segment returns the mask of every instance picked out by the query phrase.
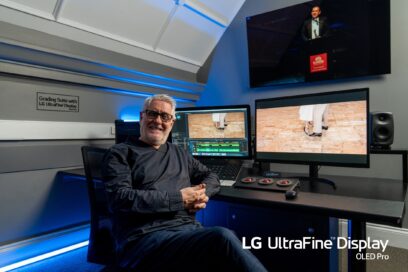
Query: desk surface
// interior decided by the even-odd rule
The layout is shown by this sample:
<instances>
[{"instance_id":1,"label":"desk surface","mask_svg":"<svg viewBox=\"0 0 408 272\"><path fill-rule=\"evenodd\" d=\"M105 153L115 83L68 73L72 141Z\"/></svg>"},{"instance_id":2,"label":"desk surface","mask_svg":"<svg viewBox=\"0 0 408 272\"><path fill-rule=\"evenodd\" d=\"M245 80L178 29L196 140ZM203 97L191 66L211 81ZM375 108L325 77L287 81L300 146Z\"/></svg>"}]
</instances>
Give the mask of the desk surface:
<instances>
[{"instance_id":1,"label":"desk surface","mask_svg":"<svg viewBox=\"0 0 408 272\"><path fill-rule=\"evenodd\" d=\"M383 200L334 195L306 192L299 192L298 197L294 200L286 200L284 193L246 189L227 187L222 187L220 192L216 197L217 199L230 201L240 203L255 204L275 207L298 212L312 213L326 215L331 217L342 218L379 223L397 226L402 226L402 220L404 213L404 201Z\"/></svg>"},{"instance_id":2,"label":"desk surface","mask_svg":"<svg viewBox=\"0 0 408 272\"><path fill-rule=\"evenodd\" d=\"M336 182L337 186L336 190L326 184L314 184L312 185L307 182L302 182L298 197L294 200L286 200L284 193L229 187L222 187L220 191L215 197L216 199L225 200L238 203L255 204L299 212L305 212L325 215L338 218L343 218L384 224L398 226L402 226L402 221L405 210L405 199L407 186L401 181L393 180L361 178L353 177L331 176L323 176ZM65 175L84 176L84 170L81 168L68 170L59 172Z\"/></svg>"}]
</instances>

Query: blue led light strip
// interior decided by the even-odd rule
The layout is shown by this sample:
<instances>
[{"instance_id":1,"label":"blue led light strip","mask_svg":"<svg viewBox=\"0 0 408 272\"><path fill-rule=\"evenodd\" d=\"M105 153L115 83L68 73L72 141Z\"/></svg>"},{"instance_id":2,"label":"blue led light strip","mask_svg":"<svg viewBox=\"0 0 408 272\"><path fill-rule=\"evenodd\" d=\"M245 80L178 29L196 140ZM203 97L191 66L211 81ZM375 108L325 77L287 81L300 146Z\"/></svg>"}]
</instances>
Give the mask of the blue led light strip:
<instances>
[{"instance_id":1,"label":"blue led light strip","mask_svg":"<svg viewBox=\"0 0 408 272\"><path fill-rule=\"evenodd\" d=\"M34 257L21 261L5 266L0 268L0 272L5 272L13 270L33 263L53 257L76 249L87 246L90 242L88 240L69 246L50 252Z\"/></svg>"},{"instance_id":2,"label":"blue led light strip","mask_svg":"<svg viewBox=\"0 0 408 272\"><path fill-rule=\"evenodd\" d=\"M218 21L213 18L212 18L198 10L191 6L185 3L182 5L187 8L199 15L206 19L223 28L226 28L227 26Z\"/></svg>"},{"instance_id":3,"label":"blue led light strip","mask_svg":"<svg viewBox=\"0 0 408 272\"><path fill-rule=\"evenodd\" d=\"M147 97L154 95L155 94L149 93L144 93L132 91L123 90L119 89L106 88L102 87L95 87L95 89L103 90L104 91L114 93L130 95L134 96ZM173 97L173 98L176 102L187 103L195 103L195 100L178 98Z\"/></svg>"}]
</instances>

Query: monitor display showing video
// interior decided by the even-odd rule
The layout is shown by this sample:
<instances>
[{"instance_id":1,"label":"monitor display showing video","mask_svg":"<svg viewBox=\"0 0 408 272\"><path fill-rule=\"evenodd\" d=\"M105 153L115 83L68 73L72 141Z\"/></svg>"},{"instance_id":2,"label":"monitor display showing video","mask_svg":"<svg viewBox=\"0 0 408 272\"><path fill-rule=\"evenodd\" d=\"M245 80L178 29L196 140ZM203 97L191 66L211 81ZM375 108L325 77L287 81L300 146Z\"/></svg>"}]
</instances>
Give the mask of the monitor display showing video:
<instances>
[{"instance_id":1,"label":"monitor display showing video","mask_svg":"<svg viewBox=\"0 0 408 272\"><path fill-rule=\"evenodd\" d=\"M278 98L256 101L256 158L263 160L280 161L306 163L332 164L367 165L368 161L368 89L358 89L348 91L289 97Z\"/></svg>"}]
</instances>

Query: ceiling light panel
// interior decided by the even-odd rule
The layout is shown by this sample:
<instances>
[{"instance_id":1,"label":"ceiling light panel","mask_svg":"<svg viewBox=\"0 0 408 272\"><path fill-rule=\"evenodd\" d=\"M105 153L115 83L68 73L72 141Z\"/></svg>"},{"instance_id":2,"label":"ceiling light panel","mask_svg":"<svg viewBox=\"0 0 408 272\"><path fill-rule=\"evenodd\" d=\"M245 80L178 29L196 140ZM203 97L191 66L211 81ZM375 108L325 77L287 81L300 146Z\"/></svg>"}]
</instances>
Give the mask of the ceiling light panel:
<instances>
[{"instance_id":1,"label":"ceiling light panel","mask_svg":"<svg viewBox=\"0 0 408 272\"><path fill-rule=\"evenodd\" d=\"M72 26L97 34L130 44L138 46L149 50L153 50L155 42L157 41L168 18L175 6L173 0L100 0L96 1L70 0L64 0L58 18L59 22Z\"/></svg>"}]
</instances>

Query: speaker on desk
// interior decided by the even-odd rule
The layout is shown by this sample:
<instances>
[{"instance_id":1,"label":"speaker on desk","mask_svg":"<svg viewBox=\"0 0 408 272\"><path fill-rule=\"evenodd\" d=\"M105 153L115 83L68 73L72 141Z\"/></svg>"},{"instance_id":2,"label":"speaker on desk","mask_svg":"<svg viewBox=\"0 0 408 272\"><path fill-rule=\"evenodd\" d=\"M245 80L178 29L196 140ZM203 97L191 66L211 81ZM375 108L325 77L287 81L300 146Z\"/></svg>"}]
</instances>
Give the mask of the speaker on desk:
<instances>
[{"instance_id":1,"label":"speaker on desk","mask_svg":"<svg viewBox=\"0 0 408 272\"><path fill-rule=\"evenodd\" d=\"M390 112L370 112L371 122L371 149L389 149L393 142L394 138L394 125L393 114Z\"/></svg>"}]
</instances>

